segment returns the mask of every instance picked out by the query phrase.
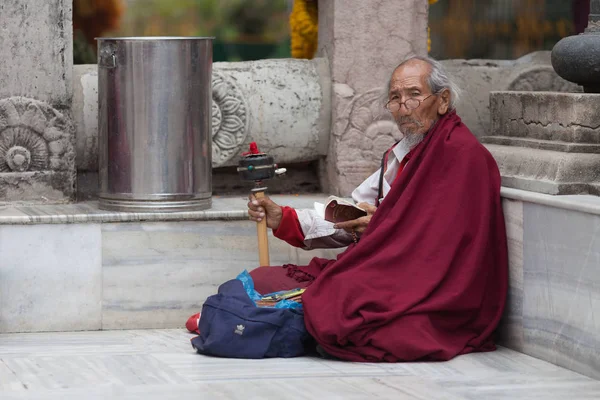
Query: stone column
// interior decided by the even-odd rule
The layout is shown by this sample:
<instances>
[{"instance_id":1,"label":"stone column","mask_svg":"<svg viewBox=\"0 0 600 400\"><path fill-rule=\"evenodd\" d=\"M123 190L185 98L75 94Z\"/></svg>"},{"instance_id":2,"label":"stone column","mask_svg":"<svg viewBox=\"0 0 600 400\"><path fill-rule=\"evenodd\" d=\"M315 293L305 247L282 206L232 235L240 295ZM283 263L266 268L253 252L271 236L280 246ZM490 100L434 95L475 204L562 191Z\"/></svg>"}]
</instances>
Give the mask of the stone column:
<instances>
[{"instance_id":1,"label":"stone column","mask_svg":"<svg viewBox=\"0 0 600 400\"><path fill-rule=\"evenodd\" d=\"M552 51L552 64L558 74L563 78L567 80L581 85L586 93L600 93L600 0L590 0L590 12L588 21L588 25L583 34L564 38L555 45Z\"/></svg>"},{"instance_id":2,"label":"stone column","mask_svg":"<svg viewBox=\"0 0 600 400\"><path fill-rule=\"evenodd\" d=\"M427 36L428 4L427 0L324 0L319 2L319 56L328 59L332 81L332 113L329 154L323 169L324 191L340 195L349 195L353 189L378 168L382 154L393 142L401 137L396 126L383 110L382 91L394 68L409 54L427 55Z\"/></svg>"},{"instance_id":3,"label":"stone column","mask_svg":"<svg viewBox=\"0 0 600 400\"><path fill-rule=\"evenodd\" d=\"M0 122L0 202L45 203L60 203L72 199L75 192L74 131L70 115L72 96L71 78L72 66L72 0L1 0L0 5Z\"/></svg>"}]
</instances>

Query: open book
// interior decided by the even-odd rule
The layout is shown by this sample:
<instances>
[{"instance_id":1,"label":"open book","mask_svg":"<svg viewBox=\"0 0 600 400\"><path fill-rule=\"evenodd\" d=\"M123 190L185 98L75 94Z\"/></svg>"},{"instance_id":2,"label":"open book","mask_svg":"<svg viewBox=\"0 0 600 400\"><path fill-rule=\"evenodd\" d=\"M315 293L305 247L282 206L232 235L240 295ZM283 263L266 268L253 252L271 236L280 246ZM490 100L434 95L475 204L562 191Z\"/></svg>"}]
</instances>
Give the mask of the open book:
<instances>
[{"instance_id":1,"label":"open book","mask_svg":"<svg viewBox=\"0 0 600 400\"><path fill-rule=\"evenodd\" d=\"M327 221L335 223L353 220L367 215L367 212L350 201L334 196L330 196L327 200L326 205L315 201L314 206L316 211L319 216Z\"/></svg>"}]
</instances>

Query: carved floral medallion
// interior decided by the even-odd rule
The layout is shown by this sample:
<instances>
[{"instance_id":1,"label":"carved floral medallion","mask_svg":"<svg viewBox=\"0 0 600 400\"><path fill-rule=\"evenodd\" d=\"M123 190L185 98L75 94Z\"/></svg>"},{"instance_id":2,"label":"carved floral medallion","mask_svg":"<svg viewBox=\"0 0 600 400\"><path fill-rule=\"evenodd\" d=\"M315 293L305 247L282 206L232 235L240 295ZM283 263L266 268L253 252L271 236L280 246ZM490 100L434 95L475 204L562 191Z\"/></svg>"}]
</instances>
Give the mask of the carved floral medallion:
<instances>
[{"instance_id":1,"label":"carved floral medallion","mask_svg":"<svg viewBox=\"0 0 600 400\"><path fill-rule=\"evenodd\" d=\"M74 150L70 139L72 127L64 115L46 103L33 99L21 97L13 97L0 100L0 173L21 173L31 171L56 170L54 171L68 170Z\"/></svg>"},{"instance_id":2,"label":"carved floral medallion","mask_svg":"<svg viewBox=\"0 0 600 400\"><path fill-rule=\"evenodd\" d=\"M213 101L212 108L212 159L213 167L217 167L224 164L238 153L241 146L245 141L248 134L248 127L249 115L247 103L242 92L232 79L218 72L213 72L212 81L212 97Z\"/></svg>"}]
</instances>

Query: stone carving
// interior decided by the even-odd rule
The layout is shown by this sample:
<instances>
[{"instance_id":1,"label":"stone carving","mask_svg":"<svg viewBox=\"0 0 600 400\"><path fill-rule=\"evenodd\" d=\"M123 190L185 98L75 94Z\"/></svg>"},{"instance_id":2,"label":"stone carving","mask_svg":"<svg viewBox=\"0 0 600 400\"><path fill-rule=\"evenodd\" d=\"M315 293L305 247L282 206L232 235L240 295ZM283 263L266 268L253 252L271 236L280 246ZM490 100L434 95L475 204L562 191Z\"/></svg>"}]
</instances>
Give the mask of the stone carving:
<instances>
[{"instance_id":1,"label":"stone carving","mask_svg":"<svg viewBox=\"0 0 600 400\"><path fill-rule=\"evenodd\" d=\"M227 79L224 74L213 72L212 79L212 96L213 100L212 111L212 159L213 167L217 167L224 164L238 153L240 147L245 141L248 134L248 124L249 118L248 111L248 107L242 92L231 79Z\"/></svg>"},{"instance_id":2,"label":"stone carving","mask_svg":"<svg viewBox=\"0 0 600 400\"><path fill-rule=\"evenodd\" d=\"M46 169L48 162L48 148L47 144L42 137L28 128L19 126L17 127L9 127L3 130L0 134L0 172L24 172L30 170L42 170Z\"/></svg>"},{"instance_id":3,"label":"stone carving","mask_svg":"<svg viewBox=\"0 0 600 400\"><path fill-rule=\"evenodd\" d=\"M16 196L20 200L29 200L34 201L39 199L54 200L64 196L70 197L73 193L74 177L74 147L72 141L74 129L69 118L43 101L23 97L0 98L0 197L5 197L9 200Z\"/></svg>"},{"instance_id":4,"label":"stone carving","mask_svg":"<svg viewBox=\"0 0 600 400\"><path fill-rule=\"evenodd\" d=\"M73 148L67 127L68 123L62 114L44 102L21 97L14 97L0 100L0 172L17 172L49 170L67 170L67 165L62 157L67 153L73 154Z\"/></svg>"},{"instance_id":5,"label":"stone carving","mask_svg":"<svg viewBox=\"0 0 600 400\"><path fill-rule=\"evenodd\" d=\"M335 155L339 173L343 178L340 182L339 193L348 193L379 167L383 153L397 141L402 138L402 134L388 112L384 109L383 88L376 88L353 98L336 122L335 132L341 132L340 136L336 138L336 146Z\"/></svg>"},{"instance_id":6,"label":"stone carving","mask_svg":"<svg viewBox=\"0 0 600 400\"><path fill-rule=\"evenodd\" d=\"M340 121L345 124L342 130L335 130L342 133L340 144L352 151L361 153L358 158L347 152L340 154L340 158L351 161L354 166L359 159L377 167L381 156L393 143L402 138L402 134L388 112L384 108L384 103L382 99L382 88L376 88L354 98L346 108Z\"/></svg>"},{"instance_id":7,"label":"stone carving","mask_svg":"<svg viewBox=\"0 0 600 400\"><path fill-rule=\"evenodd\" d=\"M561 92L581 92L583 88L562 78L557 74L551 66L540 66L528 69L518 74L510 83L507 90L512 91L538 91Z\"/></svg>"}]
</instances>

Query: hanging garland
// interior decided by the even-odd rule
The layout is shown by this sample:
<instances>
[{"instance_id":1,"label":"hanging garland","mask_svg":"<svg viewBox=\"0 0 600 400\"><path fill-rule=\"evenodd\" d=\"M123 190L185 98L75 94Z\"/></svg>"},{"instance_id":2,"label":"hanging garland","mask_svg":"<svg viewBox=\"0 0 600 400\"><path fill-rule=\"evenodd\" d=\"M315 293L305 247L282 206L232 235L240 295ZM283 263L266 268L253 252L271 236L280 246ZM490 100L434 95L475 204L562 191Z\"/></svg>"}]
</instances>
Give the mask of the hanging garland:
<instances>
[{"instance_id":1,"label":"hanging garland","mask_svg":"<svg viewBox=\"0 0 600 400\"><path fill-rule=\"evenodd\" d=\"M291 39L291 54L293 58L303 58L312 59L317 49L318 41L318 0L294 0L293 7L290 17ZM428 54L431 50L430 28L427 27L427 44ZM430 6L438 2L438 0L428 0Z\"/></svg>"},{"instance_id":2,"label":"hanging garland","mask_svg":"<svg viewBox=\"0 0 600 400\"><path fill-rule=\"evenodd\" d=\"M290 16L291 42L291 54L293 58L301 58L312 59L316 53L318 42L318 0L295 0L293 6Z\"/></svg>"},{"instance_id":3,"label":"hanging garland","mask_svg":"<svg viewBox=\"0 0 600 400\"><path fill-rule=\"evenodd\" d=\"M92 64L96 63L96 47L95 38L101 36L106 32L118 28L121 17L124 11L124 0L73 0L73 36L74 46L73 55L75 64Z\"/></svg>"},{"instance_id":4,"label":"hanging garland","mask_svg":"<svg viewBox=\"0 0 600 400\"><path fill-rule=\"evenodd\" d=\"M74 29L79 30L83 33L89 43L95 45L95 38L100 36L104 33L118 28L120 20L124 12L124 0L73 0L73 23Z\"/></svg>"}]
</instances>

